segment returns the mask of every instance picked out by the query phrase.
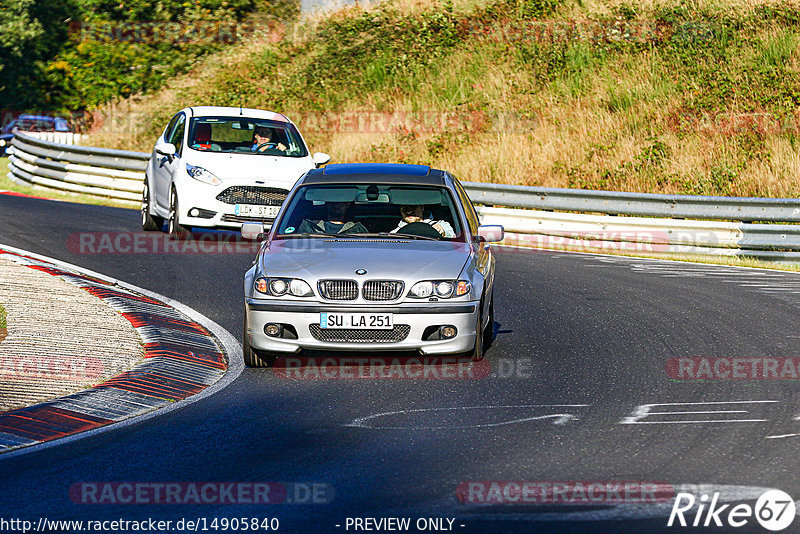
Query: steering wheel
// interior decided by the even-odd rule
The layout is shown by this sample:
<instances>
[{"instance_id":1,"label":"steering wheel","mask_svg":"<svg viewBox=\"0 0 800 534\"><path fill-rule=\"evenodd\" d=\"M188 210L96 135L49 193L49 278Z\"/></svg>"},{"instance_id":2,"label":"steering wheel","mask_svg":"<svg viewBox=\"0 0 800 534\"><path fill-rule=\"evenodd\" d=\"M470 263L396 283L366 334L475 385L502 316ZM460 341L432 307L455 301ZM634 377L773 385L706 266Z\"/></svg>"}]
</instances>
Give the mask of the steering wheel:
<instances>
[{"instance_id":1,"label":"steering wheel","mask_svg":"<svg viewBox=\"0 0 800 534\"><path fill-rule=\"evenodd\" d=\"M263 143L257 147L257 151L262 151L262 149L273 149L277 148L277 143L271 142L267 143Z\"/></svg>"},{"instance_id":2,"label":"steering wheel","mask_svg":"<svg viewBox=\"0 0 800 534\"><path fill-rule=\"evenodd\" d=\"M405 225L396 232L402 234L416 235L424 237L431 237L440 238L443 236L431 225L424 222L416 222Z\"/></svg>"}]
</instances>

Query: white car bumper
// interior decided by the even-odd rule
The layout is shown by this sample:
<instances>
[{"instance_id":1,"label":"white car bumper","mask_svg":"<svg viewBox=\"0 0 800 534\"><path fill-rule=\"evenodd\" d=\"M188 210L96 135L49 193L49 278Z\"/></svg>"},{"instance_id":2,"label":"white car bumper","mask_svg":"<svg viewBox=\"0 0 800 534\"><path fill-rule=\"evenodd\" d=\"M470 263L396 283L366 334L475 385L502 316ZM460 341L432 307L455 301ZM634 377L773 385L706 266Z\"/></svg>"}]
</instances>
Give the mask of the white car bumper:
<instances>
[{"instance_id":1,"label":"white car bumper","mask_svg":"<svg viewBox=\"0 0 800 534\"><path fill-rule=\"evenodd\" d=\"M243 222L261 222L270 225L278 211L286 195L293 185L289 181L277 183L254 184L252 180L227 180L221 185L215 186L196 181L178 187L179 221L184 226L195 227L239 229ZM255 206L257 213L243 213L241 206ZM235 193L236 189L241 190L246 187L250 191ZM253 188L261 188L263 194L256 193ZM240 209L237 213L237 204Z\"/></svg>"}]
</instances>

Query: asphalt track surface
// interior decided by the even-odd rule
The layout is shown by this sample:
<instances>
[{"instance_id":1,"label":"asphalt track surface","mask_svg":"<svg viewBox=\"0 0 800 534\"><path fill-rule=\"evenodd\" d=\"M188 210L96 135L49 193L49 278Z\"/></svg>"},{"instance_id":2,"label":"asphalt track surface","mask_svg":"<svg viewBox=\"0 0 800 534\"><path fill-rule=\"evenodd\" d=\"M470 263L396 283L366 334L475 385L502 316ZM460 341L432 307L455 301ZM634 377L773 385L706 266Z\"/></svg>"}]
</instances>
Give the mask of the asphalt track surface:
<instances>
[{"instance_id":1,"label":"asphalt track surface","mask_svg":"<svg viewBox=\"0 0 800 534\"><path fill-rule=\"evenodd\" d=\"M724 500L751 503L766 488L779 488L796 499L800 494L796 452L800 441L800 383L796 380L671 380L666 371L667 360L678 357L795 357L800 336L800 275L592 255L508 250L497 251L496 338L486 353L493 374L481 379L405 380L282 379L268 369L247 369L229 387L203 400L136 425L0 461L0 518L84 520L277 517L283 533L348 532L346 518L452 518L454 532L767 532L751 518L745 528L666 528L671 503L575 505L476 504L458 502L456 488L468 481L658 481L678 488L705 484L698 492L720 491ZM70 262L174 298L204 314L240 339L242 308L242 275L253 259L251 254L77 254L65 246L71 234L89 231L138 231L138 211L0 196L0 242ZM68 493L72 483L137 482L271 481L326 484L334 494L329 503L257 505L95 505L74 503ZM702 412L669 416L642 415L645 404L663 404L648 411ZM800 532L799 518L785 532Z\"/></svg>"}]
</instances>

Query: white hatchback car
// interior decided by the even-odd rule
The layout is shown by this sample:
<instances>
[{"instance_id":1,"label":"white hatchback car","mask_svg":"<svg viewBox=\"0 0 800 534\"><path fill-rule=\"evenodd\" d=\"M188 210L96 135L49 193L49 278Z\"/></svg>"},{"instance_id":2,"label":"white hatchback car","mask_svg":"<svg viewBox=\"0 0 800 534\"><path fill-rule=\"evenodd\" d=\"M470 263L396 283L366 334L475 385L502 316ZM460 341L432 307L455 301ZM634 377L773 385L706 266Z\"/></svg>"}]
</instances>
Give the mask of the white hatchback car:
<instances>
[{"instance_id":1,"label":"white hatchback car","mask_svg":"<svg viewBox=\"0 0 800 534\"><path fill-rule=\"evenodd\" d=\"M310 154L302 137L295 125L283 114L248 108L202 106L183 109L170 120L155 146L146 168L141 213L143 230L161 230L166 219L169 233L179 235L187 233L191 227L239 229L244 222L272 223L289 191L304 172L329 162L331 157L323 153Z\"/></svg>"}]
</instances>

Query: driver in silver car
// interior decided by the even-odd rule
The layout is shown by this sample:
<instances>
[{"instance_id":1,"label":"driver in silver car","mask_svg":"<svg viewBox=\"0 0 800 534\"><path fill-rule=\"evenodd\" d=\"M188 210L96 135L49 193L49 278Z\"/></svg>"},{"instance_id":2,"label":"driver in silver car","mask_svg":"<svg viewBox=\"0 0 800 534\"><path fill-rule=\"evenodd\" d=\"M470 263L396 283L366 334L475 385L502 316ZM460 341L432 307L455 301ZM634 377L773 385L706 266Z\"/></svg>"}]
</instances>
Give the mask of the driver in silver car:
<instances>
[{"instance_id":1,"label":"driver in silver car","mask_svg":"<svg viewBox=\"0 0 800 534\"><path fill-rule=\"evenodd\" d=\"M300 233L316 233L333 234L356 233L367 233L368 231L361 222L355 222L351 221L349 216L353 203L349 202L335 202L329 201L325 203L327 217L326 220L312 220L304 219L300 225L298 231Z\"/></svg>"},{"instance_id":2,"label":"driver in silver car","mask_svg":"<svg viewBox=\"0 0 800 534\"><path fill-rule=\"evenodd\" d=\"M391 231L391 233L396 233L406 225L414 223L426 223L430 225L444 237L451 238L456 235L450 223L444 220L433 220L433 212L424 213L424 205L404 205L400 207L401 216L401 220L396 228Z\"/></svg>"}]
</instances>

